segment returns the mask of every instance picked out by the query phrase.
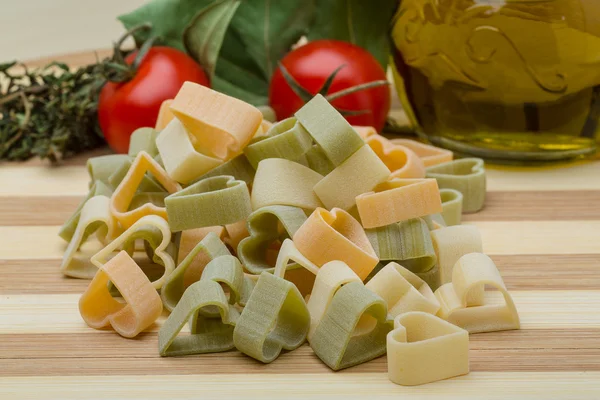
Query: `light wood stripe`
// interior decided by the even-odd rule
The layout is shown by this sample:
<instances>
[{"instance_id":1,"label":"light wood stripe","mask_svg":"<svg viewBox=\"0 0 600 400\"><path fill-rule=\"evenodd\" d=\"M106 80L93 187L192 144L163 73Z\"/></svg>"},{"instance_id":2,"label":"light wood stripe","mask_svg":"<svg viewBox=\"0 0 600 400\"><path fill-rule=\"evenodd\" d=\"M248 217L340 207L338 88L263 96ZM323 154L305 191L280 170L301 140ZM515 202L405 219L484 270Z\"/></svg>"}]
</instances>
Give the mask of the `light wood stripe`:
<instances>
[{"instance_id":1,"label":"light wood stripe","mask_svg":"<svg viewBox=\"0 0 600 400\"><path fill-rule=\"evenodd\" d=\"M477 213L463 215L463 221L516 221L529 220L534 221L555 220L600 220L600 191L583 191L575 192L554 191L550 192L488 192L485 209ZM15 196L0 197L0 226L6 226L61 225L72 213L83 198L82 196ZM45 210L43 214L38 213L41 209Z\"/></svg>"},{"instance_id":2,"label":"light wood stripe","mask_svg":"<svg viewBox=\"0 0 600 400\"><path fill-rule=\"evenodd\" d=\"M371 373L359 374L348 372L278 375L276 380L271 374L239 375L226 374L212 375L177 375L147 376L143 375L123 376L24 377L18 378L10 377L0 378L0 395L5 400L29 398L70 400L131 398L156 399L195 398L292 399L318 398L331 397L350 399L380 398L391 399L407 398L418 399L480 400L484 398L492 400L521 399L549 399L590 400L598 397L600 390L597 383L600 379L600 372L560 372L553 373L527 372L475 372L468 375L417 387L398 386L389 381L386 373Z\"/></svg>"},{"instance_id":3,"label":"light wood stripe","mask_svg":"<svg viewBox=\"0 0 600 400\"><path fill-rule=\"evenodd\" d=\"M468 222L468 224L477 226L481 232L484 252L493 255L555 254L591 254L600 253L600 242L597 237L600 227L600 221L490 221L479 221L477 222Z\"/></svg>"},{"instance_id":4,"label":"light wood stripe","mask_svg":"<svg viewBox=\"0 0 600 400\"><path fill-rule=\"evenodd\" d=\"M148 374L152 375L202 373L231 373L244 374L271 373L275 374L327 372L327 367L318 360L309 346L305 345L291 353L285 353L273 364L263 366L236 351L191 357L161 358L157 353L157 333L145 333L133 340L127 340L109 331L94 331L93 336L78 334L32 334L2 335L0 343L0 376L47 375L89 375L106 374L113 375ZM571 329L567 330L526 330L470 335L470 365L472 371L574 371L589 370L600 371L600 329ZM348 372L384 372L388 369L385 356L367 363L353 368ZM574 337L578 338L577 349L569 341ZM105 359L110 359L110 369L106 368ZM95 351L90 351L91 340L94 344ZM72 361L75 357L79 360L76 365ZM52 359L52 364L46 361Z\"/></svg>"},{"instance_id":5,"label":"light wood stripe","mask_svg":"<svg viewBox=\"0 0 600 400\"><path fill-rule=\"evenodd\" d=\"M0 334L37 333L89 333L93 332L85 324L79 314L77 306L80 294L49 295L4 295L0 297ZM511 292L521 318L522 329L547 329L600 328L600 290L592 291L515 291ZM491 292L486 295L491 301L501 303L500 292ZM157 331L164 321L164 316L148 331Z\"/></svg>"},{"instance_id":6,"label":"light wood stripe","mask_svg":"<svg viewBox=\"0 0 600 400\"><path fill-rule=\"evenodd\" d=\"M84 196L87 192L89 178L86 168L79 166L65 166L50 168L46 166L40 167L24 167L8 165L2 167L2 173L0 176L0 196Z\"/></svg>"},{"instance_id":7,"label":"light wood stripe","mask_svg":"<svg viewBox=\"0 0 600 400\"><path fill-rule=\"evenodd\" d=\"M600 163L594 162L553 169L543 168L524 168L496 167L487 169L488 191L531 191L534 184L537 191L581 191L600 190L600 180L598 174ZM3 172L0 176L0 196L83 196L87 191L89 177L84 165L68 165L53 167L34 165L6 164L2 166ZM84 161L77 158L77 163Z\"/></svg>"},{"instance_id":8,"label":"light wood stripe","mask_svg":"<svg viewBox=\"0 0 600 400\"><path fill-rule=\"evenodd\" d=\"M498 267L509 290L583 290L600 288L600 253L590 255L545 255L491 256ZM53 294L82 293L88 285L89 281L65 277L59 273L60 260L56 259L42 260L25 260L0 260L0 294Z\"/></svg>"},{"instance_id":9,"label":"light wood stripe","mask_svg":"<svg viewBox=\"0 0 600 400\"><path fill-rule=\"evenodd\" d=\"M539 254L553 255L568 254L595 254L600 253L600 241L596 240L600 229L600 220L597 221L516 221L512 222L494 221L480 221L467 223L477 226L481 230L485 252L492 255L516 255ZM57 236L59 226L0 226L0 242L3 246L0 258L4 260L17 259L61 259L67 243ZM98 249L97 243L90 242L84 246L84 251Z\"/></svg>"},{"instance_id":10,"label":"light wood stripe","mask_svg":"<svg viewBox=\"0 0 600 400\"><path fill-rule=\"evenodd\" d=\"M600 179L598 179L598 172L600 168L600 162L596 161L541 167L515 167L486 165L486 172L488 187L488 191L529 191L533 189L540 191L546 191L567 190L571 191L586 190L600 190Z\"/></svg>"}]
</instances>

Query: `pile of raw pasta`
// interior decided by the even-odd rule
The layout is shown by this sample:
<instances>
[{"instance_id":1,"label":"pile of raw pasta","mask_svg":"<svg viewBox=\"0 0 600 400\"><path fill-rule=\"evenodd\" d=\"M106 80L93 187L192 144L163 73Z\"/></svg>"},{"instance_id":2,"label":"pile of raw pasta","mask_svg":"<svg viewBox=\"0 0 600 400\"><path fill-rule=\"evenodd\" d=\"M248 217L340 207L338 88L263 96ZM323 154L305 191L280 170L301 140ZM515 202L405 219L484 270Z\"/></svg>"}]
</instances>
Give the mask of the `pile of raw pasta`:
<instances>
[{"instance_id":1,"label":"pile of raw pasta","mask_svg":"<svg viewBox=\"0 0 600 400\"><path fill-rule=\"evenodd\" d=\"M291 351L307 341L317 356L334 371L360 364L387 353L389 378L397 384L414 385L468 373L468 334L519 328L519 316L494 263L482 251L481 235L474 226L460 225L462 212L475 212L482 208L485 195L485 173L481 159L453 160L450 152L407 139L387 140L368 127L353 127L319 94L291 118L271 125L255 107L196 84L185 83L176 98L163 106L156 129L142 128L132 135L129 155L108 155L88 160L91 183L89 195L62 228L59 236L69 242L61 268L64 275L93 280L79 302L80 315L91 328L110 328L131 339L156 321L166 308L170 314L159 330L158 349L161 356L190 355L236 349L266 364L275 360L283 349ZM505 296L502 305L483 294L487 284ZM188 322L189 331L181 332Z\"/></svg>"}]
</instances>

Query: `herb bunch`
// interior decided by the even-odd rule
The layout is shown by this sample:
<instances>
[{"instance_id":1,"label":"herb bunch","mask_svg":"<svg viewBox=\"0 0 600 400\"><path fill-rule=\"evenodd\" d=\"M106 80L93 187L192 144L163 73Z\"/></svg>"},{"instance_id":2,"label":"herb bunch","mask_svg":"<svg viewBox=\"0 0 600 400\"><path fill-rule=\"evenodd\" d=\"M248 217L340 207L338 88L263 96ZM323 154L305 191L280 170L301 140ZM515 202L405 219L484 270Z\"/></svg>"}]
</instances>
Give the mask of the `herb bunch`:
<instances>
[{"instance_id":1,"label":"herb bunch","mask_svg":"<svg viewBox=\"0 0 600 400\"><path fill-rule=\"evenodd\" d=\"M105 82L102 62L86 66L73 71L64 63L54 63L42 68L30 69L25 66L18 66L16 62L0 64L0 82L2 82L0 101L0 160L24 160L37 156L54 162L77 153L98 147L105 142L97 120L98 93Z\"/></svg>"}]
</instances>

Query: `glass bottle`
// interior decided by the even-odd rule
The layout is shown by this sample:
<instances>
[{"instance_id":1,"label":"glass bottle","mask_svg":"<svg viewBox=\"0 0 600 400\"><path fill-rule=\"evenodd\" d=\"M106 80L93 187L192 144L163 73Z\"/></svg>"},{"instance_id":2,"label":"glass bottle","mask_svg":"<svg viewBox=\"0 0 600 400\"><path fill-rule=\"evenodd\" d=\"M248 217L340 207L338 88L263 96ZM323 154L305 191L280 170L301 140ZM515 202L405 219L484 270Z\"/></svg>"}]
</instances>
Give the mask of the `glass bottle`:
<instances>
[{"instance_id":1,"label":"glass bottle","mask_svg":"<svg viewBox=\"0 0 600 400\"><path fill-rule=\"evenodd\" d=\"M401 0L393 21L391 33L394 45L393 62L396 84L401 100L410 119L432 143L460 152L500 161L552 161L584 156L595 152L600 135L598 125L600 117L600 0Z\"/></svg>"}]
</instances>

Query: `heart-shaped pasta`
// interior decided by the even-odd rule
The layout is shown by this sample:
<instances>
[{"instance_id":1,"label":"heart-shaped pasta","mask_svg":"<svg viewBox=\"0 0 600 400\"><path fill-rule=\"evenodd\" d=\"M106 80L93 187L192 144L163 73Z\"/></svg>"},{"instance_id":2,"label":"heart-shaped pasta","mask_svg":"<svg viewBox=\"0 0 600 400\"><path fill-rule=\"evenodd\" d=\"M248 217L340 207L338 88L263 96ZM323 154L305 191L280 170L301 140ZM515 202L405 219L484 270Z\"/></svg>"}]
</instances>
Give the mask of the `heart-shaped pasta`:
<instances>
[{"instance_id":1,"label":"heart-shaped pasta","mask_svg":"<svg viewBox=\"0 0 600 400\"><path fill-rule=\"evenodd\" d=\"M171 312L180 300L187 288L196 281L200 280L203 271L210 262L218 257L230 255L229 251L225 245L214 232L210 232L193 248L166 279L161 291L161 297L166 308ZM193 271L188 270L193 269Z\"/></svg>"},{"instance_id":2,"label":"heart-shaped pasta","mask_svg":"<svg viewBox=\"0 0 600 400\"><path fill-rule=\"evenodd\" d=\"M238 247L238 255L243 264L248 271L253 274L259 274L264 271L273 272L274 266L269 264L267 257L267 253L271 244L275 241L282 242L287 238L292 237L295 233L306 220L306 216L303 210L297 207L285 206L266 206L255 211L249 216L247 220L250 236L242 240ZM279 230L281 225L282 231Z\"/></svg>"},{"instance_id":3,"label":"heart-shaped pasta","mask_svg":"<svg viewBox=\"0 0 600 400\"><path fill-rule=\"evenodd\" d=\"M79 311L85 322L92 328L99 329L110 326L122 336L130 338L134 337L153 323L162 314L162 303L156 290L143 272L129 255L125 251L121 251L108 262L100 266L99 270L82 296L79 302ZM112 297L108 287L109 281L115 286L123 297L125 303L118 301Z\"/></svg>"},{"instance_id":4,"label":"heart-shaped pasta","mask_svg":"<svg viewBox=\"0 0 600 400\"><path fill-rule=\"evenodd\" d=\"M432 166L427 168L427 177L436 179L440 188L445 189L453 189L457 190L463 194L463 211L469 213L476 212L483 208L486 192L486 177L483 159L477 158L465 158Z\"/></svg>"},{"instance_id":5,"label":"heart-shaped pasta","mask_svg":"<svg viewBox=\"0 0 600 400\"><path fill-rule=\"evenodd\" d=\"M347 212L341 209L335 208L330 211L318 207L309 217L293 236L294 244L299 251L314 264L321 266L330 261L338 260L347 264L361 279L365 279L378 263L378 258L360 223Z\"/></svg>"},{"instance_id":6,"label":"heart-shaped pasta","mask_svg":"<svg viewBox=\"0 0 600 400\"><path fill-rule=\"evenodd\" d=\"M244 219L251 213L250 195L246 183L231 176L216 176L199 181L176 193L172 194L165 199L166 211L169 218L169 226L173 232L203 227L232 224Z\"/></svg>"},{"instance_id":7,"label":"heart-shaped pasta","mask_svg":"<svg viewBox=\"0 0 600 400\"><path fill-rule=\"evenodd\" d=\"M468 332L437 317L424 312L413 311L399 315L394 321L394 330L388 333L387 344L388 377L392 382L402 385L420 385L469 373L469 336Z\"/></svg>"},{"instance_id":8,"label":"heart-shaped pasta","mask_svg":"<svg viewBox=\"0 0 600 400\"><path fill-rule=\"evenodd\" d=\"M142 238L153 241L151 246L154 250L154 257L155 261L164 267L164 273L156 280L152 282L153 286L157 289L161 288L166 278L174 270L174 260L170 253L171 245L171 233L168 223L160 217L155 215L146 215L132 225L118 237L90 258L91 263L100 268L108 261L113 252L122 249L128 249L136 238Z\"/></svg>"},{"instance_id":9,"label":"heart-shaped pasta","mask_svg":"<svg viewBox=\"0 0 600 400\"><path fill-rule=\"evenodd\" d=\"M159 207L151 203L147 203L140 207L133 210L129 210L130 205L137 191L140 184L145 177L147 172L150 172L169 193L174 193L181 190L181 186L171 179L166 172L157 162L152 159L148 153L142 151L137 156L123 179L115 190L111 198L111 212L124 229L128 228L145 215L155 215L167 220L167 212L164 207Z\"/></svg>"},{"instance_id":10,"label":"heart-shaped pasta","mask_svg":"<svg viewBox=\"0 0 600 400\"><path fill-rule=\"evenodd\" d=\"M278 357L282 349L289 350L297 349L305 340L310 326L310 316L306 305L299 291L292 283L264 271L260 276L253 291L236 324L233 335L233 340L236 348L247 355L265 363L270 363Z\"/></svg>"},{"instance_id":11,"label":"heart-shaped pasta","mask_svg":"<svg viewBox=\"0 0 600 400\"><path fill-rule=\"evenodd\" d=\"M454 267L452 277L452 282L441 286L435 293L441 305L439 316L458 326L472 333L520 329L520 322L516 307L503 281L497 268L493 262L487 255L480 253L471 253L460 258ZM503 302L499 304L485 296L486 286L493 288L502 295Z\"/></svg>"},{"instance_id":12,"label":"heart-shaped pasta","mask_svg":"<svg viewBox=\"0 0 600 400\"><path fill-rule=\"evenodd\" d=\"M420 179L425 178L425 167L422 160L410 149L400 145L394 144L382 136L378 135L372 135L365 139L365 143L375 152L388 168L391 172L390 178L407 178Z\"/></svg>"},{"instance_id":13,"label":"heart-shaped pasta","mask_svg":"<svg viewBox=\"0 0 600 400\"><path fill-rule=\"evenodd\" d=\"M362 223L365 228L375 228L410 219L442 212L442 205L437 182L433 179L401 179L395 178L384 182L376 186L373 191L361 194L356 197L356 203Z\"/></svg>"},{"instance_id":14,"label":"heart-shaped pasta","mask_svg":"<svg viewBox=\"0 0 600 400\"><path fill-rule=\"evenodd\" d=\"M338 289L313 333L310 344L316 355L333 370L338 370L354 366L371 360L384 354L386 350L386 336L392 328L392 324L387 318L387 306L383 299L368 289L360 282L350 282Z\"/></svg>"},{"instance_id":15,"label":"heart-shaped pasta","mask_svg":"<svg viewBox=\"0 0 600 400\"><path fill-rule=\"evenodd\" d=\"M436 314L440 307L439 303L430 287L419 277L397 263L392 262L388 264L377 273L365 286L370 290L382 297L386 302L388 306L388 313L393 317L412 311L421 311L432 314Z\"/></svg>"}]
</instances>

